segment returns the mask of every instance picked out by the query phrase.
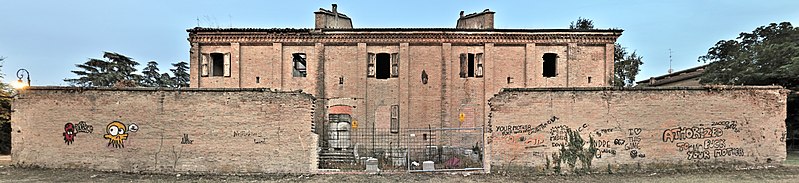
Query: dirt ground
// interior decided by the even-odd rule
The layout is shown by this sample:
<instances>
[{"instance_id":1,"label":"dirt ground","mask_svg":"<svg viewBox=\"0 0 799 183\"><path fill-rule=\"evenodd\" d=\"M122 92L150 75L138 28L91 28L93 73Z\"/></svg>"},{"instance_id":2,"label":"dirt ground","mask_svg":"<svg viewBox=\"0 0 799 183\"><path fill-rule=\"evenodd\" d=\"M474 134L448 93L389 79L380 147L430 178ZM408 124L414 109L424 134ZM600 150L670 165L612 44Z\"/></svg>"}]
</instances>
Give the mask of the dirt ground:
<instances>
[{"instance_id":1,"label":"dirt ground","mask_svg":"<svg viewBox=\"0 0 799 183\"><path fill-rule=\"evenodd\" d=\"M467 174L455 173L421 174L417 173L409 174L375 175L345 175L341 174L325 175L277 174L247 175L184 175L174 174L164 175L119 173L115 172L82 171L63 169L20 168L5 166L0 168L0 182L437 182L457 182L461 183L472 182L589 182L710 182L718 183L723 182L799 182L799 166L789 166L777 168L756 170L705 170L690 172L627 174L601 174L587 175L553 176L515 175L511 176L495 174Z\"/></svg>"},{"instance_id":2,"label":"dirt ground","mask_svg":"<svg viewBox=\"0 0 799 183\"><path fill-rule=\"evenodd\" d=\"M170 174L138 174L81 170L61 169L21 168L5 165L0 165L0 182L347 182L351 183L358 182L456 182L460 183L475 182L555 182L559 183L570 182L669 182L711 182L715 183L734 182L799 182L799 152L790 152L788 158L782 167L752 170L698 170L652 173L601 174L558 176L549 176L518 174L510 175L500 173L486 174L440 173L433 174L425 173L410 173L377 175L357 174L328 174L320 175L286 174L229 175L192 175Z\"/></svg>"}]
</instances>

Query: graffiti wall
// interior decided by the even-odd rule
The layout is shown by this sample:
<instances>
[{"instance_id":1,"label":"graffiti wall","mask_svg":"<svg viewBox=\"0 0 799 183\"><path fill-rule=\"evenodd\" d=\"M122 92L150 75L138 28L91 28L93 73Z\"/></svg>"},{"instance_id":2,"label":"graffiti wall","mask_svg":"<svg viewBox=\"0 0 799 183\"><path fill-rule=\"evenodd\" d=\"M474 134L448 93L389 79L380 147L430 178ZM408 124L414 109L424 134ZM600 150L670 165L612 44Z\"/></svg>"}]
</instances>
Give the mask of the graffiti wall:
<instances>
[{"instance_id":1,"label":"graffiti wall","mask_svg":"<svg viewBox=\"0 0 799 183\"><path fill-rule=\"evenodd\" d=\"M546 173L589 171L594 172L619 171L631 171L644 169L722 167L733 168L775 165L785 160L786 153L783 135L786 131L784 120L786 116L786 92L779 87L717 87L713 88L676 88L617 90L609 88L553 89L506 89L490 100L491 108L487 145L489 149L488 160L494 169L523 167L530 170Z\"/></svg>"},{"instance_id":2,"label":"graffiti wall","mask_svg":"<svg viewBox=\"0 0 799 183\"><path fill-rule=\"evenodd\" d=\"M295 92L275 92L259 89L199 89L159 90L138 88L130 89L97 89L58 87L32 87L18 96L13 105L13 118L12 161L17 165L56 168L81 168L135 172L201 172L220 173L243 172L305 173L316 171L316 149L317 136L312 133L313 98L309 95Z\"/></svg>"}]
</instances>

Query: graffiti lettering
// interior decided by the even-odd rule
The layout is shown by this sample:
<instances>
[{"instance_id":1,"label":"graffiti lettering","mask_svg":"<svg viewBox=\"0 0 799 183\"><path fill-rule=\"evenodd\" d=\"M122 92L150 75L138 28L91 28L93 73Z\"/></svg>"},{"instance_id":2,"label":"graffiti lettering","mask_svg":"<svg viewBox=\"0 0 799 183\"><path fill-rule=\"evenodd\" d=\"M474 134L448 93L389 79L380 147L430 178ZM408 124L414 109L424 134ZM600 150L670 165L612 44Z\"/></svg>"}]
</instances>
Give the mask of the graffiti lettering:
<instances>
[{"instance_id":1,"label":"graffiti lettering","mask_svg":"<svg viewBox=\"0 0 799 183\"><path fill-rule=\"evenodd\" d=\"M744 152L743 148L721 148L723 149L718 149L714 150L714 157L718 157L735 156L744 156Z\"/></svg>"},{"instance_id":2,"label":"graffiti lettering","mask_svg":"<svg viewBox=\"0 0 799 183\"><path fill-rule=\"evenodd\" d=\"M82 121L81 121L74 125L75 132L86 133L92 133L93 131L93 127L92 125L88 125L86 122Z\"/></svg>"},{"instance_id":3,"label":"graffiti lettering","mask_svg":"<svg viewBox=\"0 0 799 183\"><path fill-rule=\"evenodd\" d=\"M690 160L703 160L710 159L710 153L707 151L700 151L690 150L692 151L687 151L686 154L688 155L687 159Z\"/></svg>"},{"instance_id":4,"label":"graffiti lettering","mask_svg":"<svg viewBox=\"0 0 799 183\"><path fill-rule=\"evenodd\" d=\"M258 144L265 144L266 142L266 138L257 138L252 140L255 142L253 143Z\"/></svg>"},{"instance_id":5,"label":"graffiti lettering","mask_svg":"<svg viewBox=\"0 0 799 183\"><path fill-rule=\"evenodd\" d=\"M555 116L552 116L550 119L545 122L540 124L535 127L531 133L536 133L542 131L544 129L549 125L557 121L559 118Z\"/></svg>"},{"instance_id":6,"label":"graffiti lettering","mask_svg":"<svg viewBox=\"0 0 799 183\"><path fill-rule=\"evenodd\" d=\"M625 145L625 150L635 149L639 149L639 144L641 140L640 137L636 136L631 136L633 137L628 137L627 143Z\"/></svg>"},{"instance_id":7,"label":"graffiti lettering","mask_svg":"<svg viewBox=\"0 0 799 183\"><path fill-rule=\"evenodd\" d=\"M240 131L234 131L233 133L233 137L244 137L259 136L258 132L252 132L244 130Z\"/></svg>"},{"instance_id":8,"label":"graffiti lettering","mask_svg":"<svg viewBox=\"0 0 799 183\"><path fill-rule=\"evenodd\" d=\"M642 129L640 128L631 128L633 129L628 129L629 135L640 135L640 134L642 131Z\"/></svg>"},{"instance_id":9,"label":"graffiti lettering","mask_svg":"<svg viewBox=\"0 0 799 183\"><path fill-rule=\"evenodd\" d=\"M192 144L194 140L190 140L189 136L187 135L189 134L183 134L183 137L181 141L181 144Z\"/></svg>"},{"instance_id":10,"label":"graffiti lettering","mask_svg":"<svg viewBox=\"0 0 799 183\"><path fill-rule=\"evenodd\" d=\"M596 140L596 144L595 144L597 148L610 148L610 141L606 140Z\"/></svg>"},{"instance_id":11,"label":"graffiti lettering","mask_svg":"<svg viewBox=\"0 0 799 183\"><path fill-rule=\"evenodd\" d=\"M727 120L729 121L717 121L711 122L711 126L723 126L724 129L730 129L734 131L735 132L739 132L739 130L737 127L737 121L733 121Z\"/></svg>"},{"instance_id":12,"label":"graffiti lettering","mask_svg":"<svg viewBox=\"0 0 799 183\"><path fill-rule=\"evenodd\" d=\"M502 135L508 135L522 133L526 133L531 134L533 130L532 125L512 125L514 126L509 125L507 126L497 126L495 130L502 133Z\"/></svg>"},{"instance_id":13,"label":"graffiti lettering","mask_svg":"<svg viewBox=\"0 0 799 183\"><path fill-rule=\"evenodd\" d=\"M602 149L600 150L599 150L595 157L597 158L601 158L602 156L602 154L611 154L615 156L617 152L615 151L617 150L611 149Z\"/></svg>"},{"instance_id":14,"label":"graffiti lettering","mask_svg":"<svg viewBox=\"0 0 799 183\"><path fill-rule=\"evenodd\" d=\"M663 142L673 142L676 140L697 139L701 139L719 137L723 136L723 131L721 128L711 127L695 127L690 128L686 127L679 127L665 130L662 137Z\"/></svg>"},{"instance_id":15,"label":"graffiti lettering","mask_svg":"<svg viewBox=\"0 0 799 183\"><path fill-rule=\"evenodd\" d=\"M646 156L645 154L641 153L636 150L631 150L630 153L630 157L634 159L635 158L645 158Z\"/></svg>"},{"instance_id":16,"label":"graffiti lettering","mask_svg":"<svg viewBox=\"0 0 799 183\"><path fill-rule=\"evenodd\" d=\"M588 124L584 124L580 127L578 127L577 131L579 132L583 132L581 131L585 129L588 128Z\"/></svg>"},{"instance_id":17,"label":"graffiti lettering","mask_svg":"<svg viewBox=\"0 0 799 183\"><path fill-rule=\"evenodd\" d=\"M710 149L725 148L725 143L726 139L706 139L704 143L704 148L706 149Z\"/></svg>"},{"instance_id":18,"label":"graffiti lettering","mask_svg":"<svg viewBox=\"0 0 799 183\"><path fill-rule=\"evenodd\" d=\"M605 129L599 129L595 131L595 134L600 137L604 134L610 133L615 131L617 129L615 128L609 128Z\"/></svg>"},{"instance_id":19,"label":"graffiti lettering","mask_svg":"<svg viewBox=\"0 0 799 183\"><path fill-rule=\"evenodd\" d=\"M625 144L625 140L623 139L615 139L614 141L614 145L621 145Z\"/></svg>"}]
</instances>

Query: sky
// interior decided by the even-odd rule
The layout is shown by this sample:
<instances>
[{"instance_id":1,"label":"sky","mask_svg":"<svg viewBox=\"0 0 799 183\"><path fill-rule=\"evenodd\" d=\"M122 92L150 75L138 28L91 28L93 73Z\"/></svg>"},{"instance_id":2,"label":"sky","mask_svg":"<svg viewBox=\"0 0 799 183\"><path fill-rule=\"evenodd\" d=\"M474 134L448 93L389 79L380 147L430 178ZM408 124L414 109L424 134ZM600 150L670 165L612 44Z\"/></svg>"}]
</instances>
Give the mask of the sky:
<instances>
[{"instance_id":1,"label":"sky","mask_svg":"<svg viewBox=\"0 0 799 183\"><path fill-rule=\"evenodd\" d=\"M332 3L338 4L338 10L352 18L355 28L380 27L433 27L454 28L460 11L471 13L489 9L495 12L495 28L563 29L580 17L592 19L596 28L617 28L625 30L617 42L642 56L644 63L636 81L665 74L669 68L669 49L671 49L671 67L676 71L702 65L696 60L718 41L734 39L742 32L750 32L759 26L787 21L796 24L799 20L799 1L793 0L722 0L652 0L642 1L634 0L488 1L415 0L385 1L364 0L320 1L297 0L285 1L263 1L147 0L127 1L87 0L64 1L15 0L3 2L0 8L0 57L6 58L2 66L5 82L16 80L16 70L23 68L30 72L32 85L69 85L62 79L78 77L69 71L78 69L74 66L92 58L101 58L104 51L117 52L130 57L142 64L155 59L163 72L168 71L171 63L189 60L189 46L187 29L199 26L206 27L305 28L314 28L314 12L320 8L330 9Z\"/></svg>"}]
</instances>

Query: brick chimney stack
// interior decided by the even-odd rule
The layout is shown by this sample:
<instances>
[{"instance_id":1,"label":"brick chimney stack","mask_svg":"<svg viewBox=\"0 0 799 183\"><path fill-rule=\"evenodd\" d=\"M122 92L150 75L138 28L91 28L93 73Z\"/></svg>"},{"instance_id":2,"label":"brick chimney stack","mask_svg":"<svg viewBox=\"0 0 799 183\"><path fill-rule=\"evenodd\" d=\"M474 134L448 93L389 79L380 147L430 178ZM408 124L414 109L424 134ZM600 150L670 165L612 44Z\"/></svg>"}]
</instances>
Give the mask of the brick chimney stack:
<instances>
[{"instance_id":1,"label":"brick chimney stack","mask_svg":"<svg viewBox=\"0 0 799 183\"><path fill-rule=\"evenodd\" d=\"M315 29L352 29L352 22L350 18L343 13L339 13L337 8L337 4L332 4L331 10L327 10L322 8L315 12Z\"/></svg>"},{"instance_id":2,"label":"brick chimney stack","mask_svg":"<svg viewBox=\"0 0 799 183\"><path fill-rule=\"evenodd\" d=\"M461 29L494 29L494 13L488 9L483 10L485 11L464 15L464 11L460 11L460 16L457 22L456 28Z\"/></svg>"}]
</instances>

